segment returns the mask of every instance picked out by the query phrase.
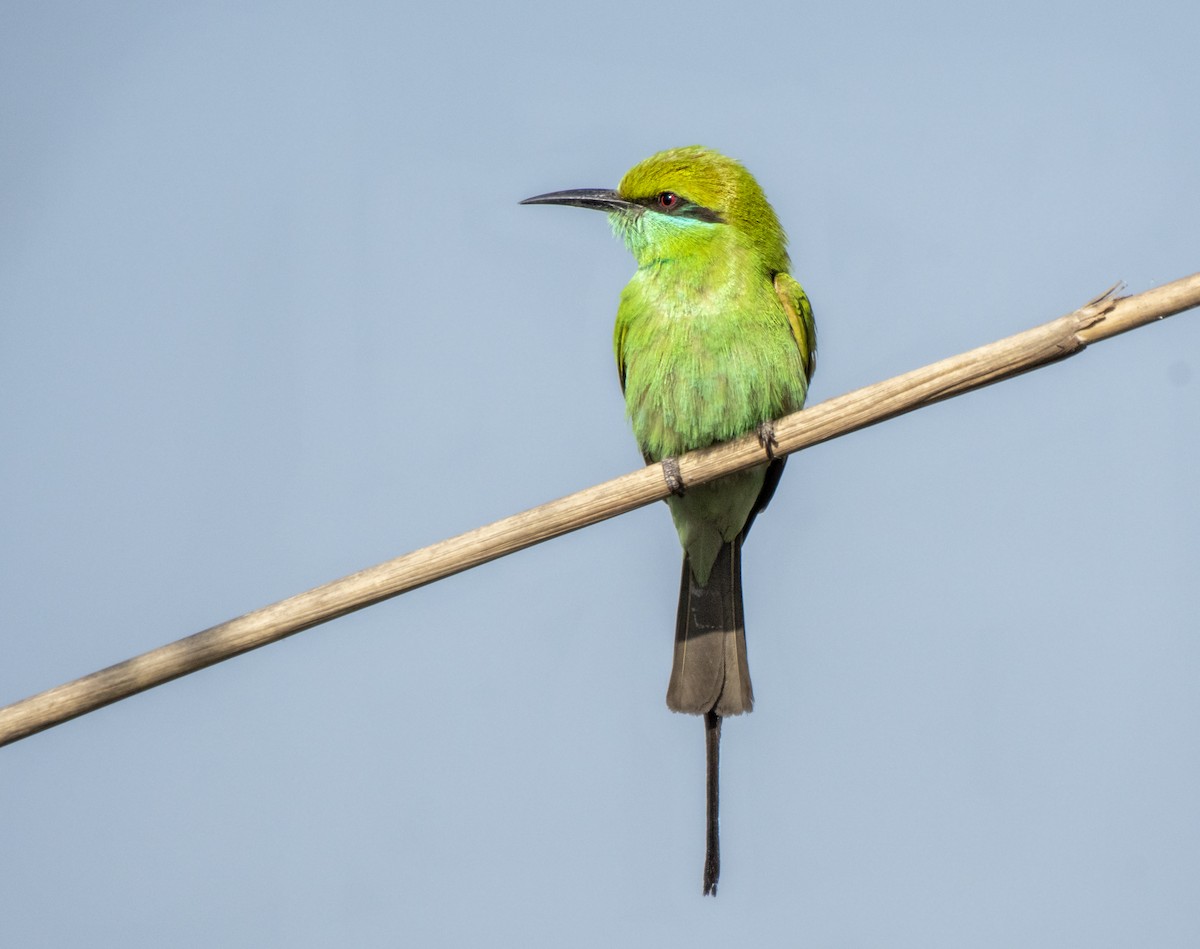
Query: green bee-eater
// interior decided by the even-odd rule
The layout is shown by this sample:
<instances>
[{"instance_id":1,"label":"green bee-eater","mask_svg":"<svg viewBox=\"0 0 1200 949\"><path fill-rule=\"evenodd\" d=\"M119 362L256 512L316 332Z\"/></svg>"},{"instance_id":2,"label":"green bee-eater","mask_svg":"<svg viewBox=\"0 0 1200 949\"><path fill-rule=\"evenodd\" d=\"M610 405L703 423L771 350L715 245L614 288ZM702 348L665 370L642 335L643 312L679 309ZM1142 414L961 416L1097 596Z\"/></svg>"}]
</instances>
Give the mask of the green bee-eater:
<instances>
[{"instance_id":1,"label":"green bee-eater","mask_svg":"<svg viewBox=\"0 0 1200 949\"><path fill-rule=\"evenodd\" d=\"M637 270L622 293L616 319L614 345L619 376L636 440L648 463L663 461L670 481L672 457L757 430L769 455L771 444L770 420L802 408L815 361L815 328L811 306L801 286L790 276L785 234L757 182L741 164L710 149L694 146L661 152L632 167L614 190L584 189L541 194L521 203L570 205L604 211L637 261ZM715 894L719 872L718 807L718 756L721 718L753 709L743 622L740 549L755 517L769 502L785 465L782 458L701 486L676 491L667 501L684 550L673 667L667 693L668 708L705 716L707 760L707 848L703 892Z\"/></svg>"}]
</instances>

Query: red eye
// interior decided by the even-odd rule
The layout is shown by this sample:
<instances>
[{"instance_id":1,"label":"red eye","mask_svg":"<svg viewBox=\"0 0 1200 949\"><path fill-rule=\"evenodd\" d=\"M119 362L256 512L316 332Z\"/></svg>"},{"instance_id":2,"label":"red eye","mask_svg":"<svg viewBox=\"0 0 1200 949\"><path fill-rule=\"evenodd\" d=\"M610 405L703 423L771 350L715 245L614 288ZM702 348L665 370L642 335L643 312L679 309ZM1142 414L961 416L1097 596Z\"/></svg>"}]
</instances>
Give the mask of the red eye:
<instances>
[{"instance_id":1,"label":"red eye","mask_svg":"<svg viewBox=\"0 0 1200 949\"><path fill-rule=\"evenodd\" d=\"M679 206L680 202L680 198L675 192L665 191L657 194L657 200L658 206L664 210L673 210Z\"/></svg>"}]
</instances>

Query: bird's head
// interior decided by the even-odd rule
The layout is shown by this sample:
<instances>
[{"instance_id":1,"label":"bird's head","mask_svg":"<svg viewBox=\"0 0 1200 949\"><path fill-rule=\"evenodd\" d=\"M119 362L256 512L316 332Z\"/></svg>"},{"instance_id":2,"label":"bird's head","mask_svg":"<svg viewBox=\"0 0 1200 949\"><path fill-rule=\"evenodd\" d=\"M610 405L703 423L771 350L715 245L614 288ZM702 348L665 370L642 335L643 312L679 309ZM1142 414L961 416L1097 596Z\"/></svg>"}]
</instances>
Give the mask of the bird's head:
<instances>
[{"instance_id":1,"label":"bird's head","mask_svg":"<svg viewBox=\"0 0 1200 949\"><path fill-rule=\"evenodd\" d=\"M770 272L787 271L786 239L779 221L755 179L739 162L699 145L662 151L638 163L625 174L616 190L580 189L549 193L524 200L521 204L561 204L606 211L614 228L641 264L666 256L675 257L690 250L699 251L732 228L743 243L748 243Z\"/></svg>"}]
</instances>

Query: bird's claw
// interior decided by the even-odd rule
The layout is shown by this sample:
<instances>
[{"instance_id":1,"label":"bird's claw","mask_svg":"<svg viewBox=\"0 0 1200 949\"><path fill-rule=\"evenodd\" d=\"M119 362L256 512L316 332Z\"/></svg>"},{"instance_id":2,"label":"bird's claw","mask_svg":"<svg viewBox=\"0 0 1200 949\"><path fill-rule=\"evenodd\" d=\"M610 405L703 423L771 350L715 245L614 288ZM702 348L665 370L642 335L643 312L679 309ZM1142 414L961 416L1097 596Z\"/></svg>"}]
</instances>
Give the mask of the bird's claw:
<instances>
[{"instance_id":1,"label":"bird's claw","mask_svg":"<svg viewBox=\"0 0 1200 949\"><path fill-rule=\"evenodd\" d=\"M675 457L666 457L661 462L664 479L672 495L683 498L685 492L684 482L678 461Z\"/></svg>"},{"instance_id":2,"label":"bird's claw","mask_svg":"<svg viewBox=\"0 0 1200 949\"><path fill-rule=\"evenodd\" d=\"M774 449L779 446L775 434L773 422L770 421L760 422L756 429L756 433L760 444L767 456L768 460L773 461L775 457Z\"/></svg>"}]
</instances>

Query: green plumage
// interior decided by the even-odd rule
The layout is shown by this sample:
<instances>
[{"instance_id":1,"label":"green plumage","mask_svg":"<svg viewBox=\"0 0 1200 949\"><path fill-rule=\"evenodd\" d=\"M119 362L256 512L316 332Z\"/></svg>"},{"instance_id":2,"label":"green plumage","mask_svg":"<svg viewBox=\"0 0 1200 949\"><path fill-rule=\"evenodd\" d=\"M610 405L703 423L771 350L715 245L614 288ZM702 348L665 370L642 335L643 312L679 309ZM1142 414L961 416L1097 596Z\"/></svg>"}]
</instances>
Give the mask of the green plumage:
<instances>
[{"instance_id":1,"label":"green plumage","mask_svg":"<svg viewBox=\"0 0 1200 949\"><path fill-rule=\"evenodd\" d=\"M615 351L634 434L647 460L657 460L732 438L804 405L815 345L810 308L800 286L789 277L784 232L756 182L740 164L708 149L693 147L659 153L628 171L617 193L634 203L667 192L713 212L720 222L656 213L652 207L642 213L612 212L610 218L638 262L638 269L622 294L615 329ZM732 542L743 528L763 486L765 468L726 478L668 501L695 580L703 587L722 544ZM804 314L797 328L784 301L789 297L792 311Z\"/></svg>"},{"instance_id":2,"label":"green plumage","mask_svg":"<svg viewBox=\"0 0 1200 949\"><path fill-rule=\"evenodd\" d=\"M737 162L709 149L694 146L659 153L631 168L615 191L588 189L541 195L527 202L567 204L607 211L613 227L637 260L637 270L621 295L614 336L615 354L632 430L646 459L653 462L739 436L803 406L815 360L815 325L807 296L790 274L785 234L755 179ZM676 633L675 656L667 700L670 709L706 715L709 762L709 833L704 892L714 892L718 872L716 767L721 717L751 710L753 704L742 617L741 544L754 517L770 500L784 463L779 460L691 489L667 500L685 553Z\"/></svg>"}]
</instances>

